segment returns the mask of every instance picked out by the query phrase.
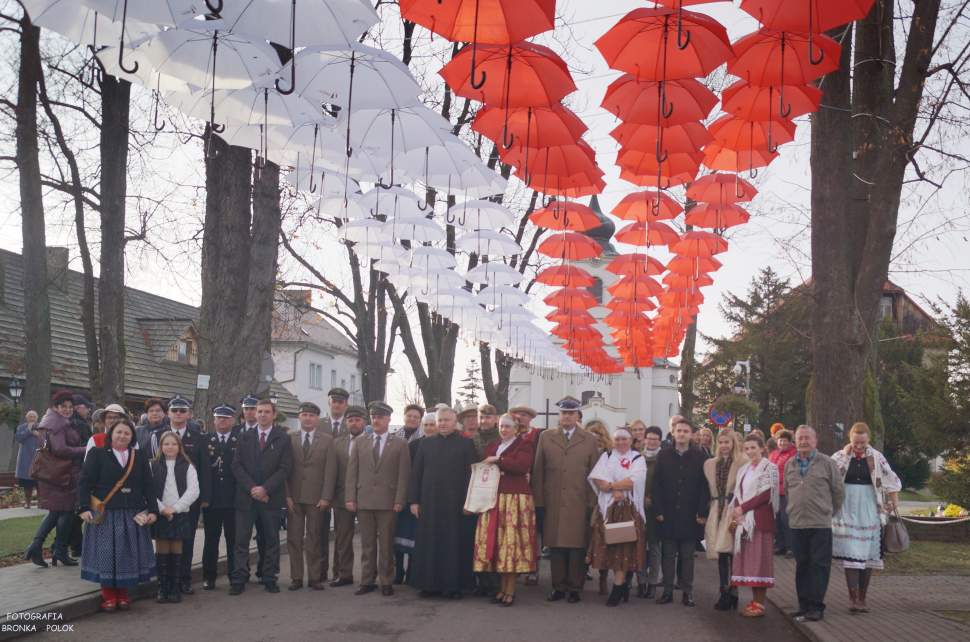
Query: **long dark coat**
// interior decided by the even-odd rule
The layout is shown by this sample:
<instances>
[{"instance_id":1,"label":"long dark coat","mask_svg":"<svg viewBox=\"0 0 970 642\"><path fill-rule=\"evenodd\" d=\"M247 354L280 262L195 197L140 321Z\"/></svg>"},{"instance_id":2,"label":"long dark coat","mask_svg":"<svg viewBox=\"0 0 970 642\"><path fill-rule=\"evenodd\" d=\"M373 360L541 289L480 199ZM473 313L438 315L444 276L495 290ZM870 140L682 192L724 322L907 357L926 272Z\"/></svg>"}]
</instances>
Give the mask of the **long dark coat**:
<instances>
[{"instance_id":1,"label":"long dark coat","mask_svg":"<svg viewBox=\"0 0 970 642\"><path fill-rule=\"evenodd\" d=\"M292 471L293 461L291 441L285 428L274 425L267 439L265 448L261 450L259 446L258 430L250 430L241 435L231 466L237 484L236 505L239 510L249 510L254 502L250 494L253 487L258 486L264 487L270 497L266 508L279 509L283 507L286 495L285 482Z\"/></svg>"},{"instance_id":2,"label":"long dark coat","mask_svg":"<svg viewBox=\"0 0 970 642\"><path fill-rule=\"evenodd\" d=\"M653 508L657 516L663 516L663 521L658 523L658 533L661 539L698 540L704 538L704 526L696 522L698 517L706 518L708 513L710 497L708 485L702 468L707 458L703 451L692 446L682 455L673 448L663 448L658 456L652 486Z\"/></svg>"},{"instance_id":3,"label":"long dark coat","mask_svg":"<svg viewBox=\"0 0 970 642\"><path fill-rule=\"evenodd\" d=\"M49 441L51 451L56 458L71 459L73 463L69 473L58 485L41 481L38 483L41 508L53 511L74 511L77 505L78 484L85 453L85 444L81 441L77 431L72 425L69 419L65 418L52 409L48 410L37 426ZM39 447L44 447L42 441Z\"/></svg>"}]
</instances>

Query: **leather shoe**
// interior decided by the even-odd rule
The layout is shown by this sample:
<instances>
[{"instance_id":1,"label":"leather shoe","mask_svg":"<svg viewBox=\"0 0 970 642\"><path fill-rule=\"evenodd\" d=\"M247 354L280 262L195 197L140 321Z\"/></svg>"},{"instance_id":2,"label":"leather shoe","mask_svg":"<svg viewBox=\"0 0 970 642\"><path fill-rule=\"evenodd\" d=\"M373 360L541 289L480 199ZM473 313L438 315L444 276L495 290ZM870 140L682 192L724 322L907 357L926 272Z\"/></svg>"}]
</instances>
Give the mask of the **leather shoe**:
<instances>
[{"instance_id":1,"label":"leather shoe","mask_svg":"<svg viewBox=\"0 0 970 642\"><path fill-rule=\"evenodd\" d=\"M581 598L579 592L571 591L568 596L567 601L569 603L577 603L581 601Z\"/></svg>"},{"instance_id":2,"label":"leather shoe","mask_svg":"<svg viewBox=\"0 0 970 642\"><path fill-rule=\"evenodd\" d=\"M229 591L229 595L235 596L243 593L245 589L245 584L231 584Z\"/></svg>"},{"instance_id":3,"label":"leather shoe","mask_svg":"<svg viewBox=\"0 0 970 642\"><path fill-rule=\"evenodd\" d=\"M816 622L820 621L824 619L823 613L816 611L810 611L801 616L794 618L798 622Z\"/></svg>"},{"instance_id":4,"label":"leather shoe","mask_svg":"<svg viewBox=\"0 0 970 642\"><path fill-rule=\"evenodd\" d=\"M376 585L361 585L354 593L354 595L363 595L368 594L376 590Z\"/></svg>"},{"instance_id":5,"label":"leather shoe","mask_svg":"<svg viewBox=\"0 0 970 642\"><path fill-rule=\"evenodd\" d=\"M643 598L648 599L654 599L656 595L656 585L648 584L646 591Z\"/></svg>"},{"instance_id":6,"label":"leather shoe","mask_svg":"<svg viewBox=\"0 0 970 642\"><path fill-rule=\"evenodd\" d=\"M265 591L269 593L280 593L280 588L276 582L265 582L264 587Z\"/></svg>"},{"instance_id":7,"label":"leather shoe","mask_svg":"<svg viewBox=\"0 0 970 642\"><path fill-rule=\"evenodd\" d=\"M211 591L215 589L216 583L215 585L215 580L204 580L203 585L203 590L207 591Z\"/></svg>"},{"instance_id":8,"label":"leather shoe","mask_svg":"<svg viewBox=\"0 0 970 642\"><path fill-rule=\"evenodd\" d=\"M311 590L320 591L326 590L322 582L308 582L308 586Z\"/></svg>"},{"instance_id":9,"label":"leather shoe","mask_svg":"<svg viewBox=\"0 0 970 642\"><path fill-rule=\"evenodd\" d=\"M295 580L291 582L288 588L289 591L295 591L300 589L304 586L302 580Z\"/></svg>"},{"instance_id":10,"label":"leather shoe","mask_svg":"<svg viewBox=\"0 0 970 642\"><path fill-rule=\"evenodd\" d=\"M333 588L341 587L351 585L353 584L353 579L343 578L336 578L329 583L329 586Z\"/></svg>"},{"instance_id":11,"label":"leather shoe","mask_svg":"<svg viewBox=\"0 0 970 642\"><path fill-rule=\"evenodd\" d=\"M684 592L682 596L682 605L689 607L695 607L696 605L692 597L692 594L688 592Z\"/></svg>"},{"instance_id":12,"label":"leather shoe","mask_svg":"<svg viewBox=\"0 0 970 642\"><path fill-rule=\"evenodd\" d=\"M381 592L382 596L392 596L394 595L394 591L393 587L388 585L389 586L382 586L381 588Z\"/></svg>"},{"instance_id":13,"label":"leather shoe","mask_svg":"<svg viewBox=\"0 0 970 642\"><path fill-rule=\"evenodd\" d=\"M192 595L195 593L190 578L185 580L181 580L179 584L179 590L181 594L186 595Z\"/></svg>"},{"instance_id":14,"label":"leather shoe","mask_svg":"<svg viewBox=\"0 0 970 642\"><path fill-rule=\"evenodd\" d=\"M671 603L673 600L673 594L670 592L664 592L661 597L657 599L656 603L662 605Z\"/></svg>"},{"instance_id":15,"label":"leather shoe","mask_svg":"<svg viewBox=\"0 0 970 642\"><path fill-rule=\"evenodd\" d=\"M565 592L557 590L555 590L548 594L546 599L550 602L554 602L559 601L565 598L566 596Z\"/></svg>"}]
</instances>

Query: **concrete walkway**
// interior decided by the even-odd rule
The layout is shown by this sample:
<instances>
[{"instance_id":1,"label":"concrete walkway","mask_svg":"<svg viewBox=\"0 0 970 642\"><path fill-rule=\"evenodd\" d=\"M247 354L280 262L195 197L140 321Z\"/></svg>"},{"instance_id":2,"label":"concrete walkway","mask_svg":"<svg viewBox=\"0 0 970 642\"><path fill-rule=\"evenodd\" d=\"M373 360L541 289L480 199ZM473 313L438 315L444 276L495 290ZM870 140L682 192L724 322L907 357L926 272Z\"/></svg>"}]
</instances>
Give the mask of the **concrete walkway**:
<instances>
[{"instance_id":1,"label":"concrete walkway","mask_svg":"<svg viewBox=\"0 0 970 642\"><path fill-rule=\"evenodd\" d=\"M27 509L20 507L16 507L12 508L8 508L0 509L0 521L16 518L36 516L42 516L46 514L46 510L34 507Z\"/></svg>"},{"instance_id":2,"label":"concrete walkway","mask_svg":"<svg viewBox=\"0 0 970 642\"><path fill-rule=\"evenodd\" d=\"M825 618L822 622L797 624L801 631L816 642L912 642L926 640L970 640L970 624L946 617L948 611L962 612L965 618L970 612L970 576L919 576L887 575L878 571L874 573L867 600L871 613L852 615L848 609L850 602L841 565L833 564L826 602ZM794 561L775 556L776 587L768 592L768 599L787 614L797 610ZM751 599L746 591L742 591L742 604Z\"/></svg>"}]
</instances>

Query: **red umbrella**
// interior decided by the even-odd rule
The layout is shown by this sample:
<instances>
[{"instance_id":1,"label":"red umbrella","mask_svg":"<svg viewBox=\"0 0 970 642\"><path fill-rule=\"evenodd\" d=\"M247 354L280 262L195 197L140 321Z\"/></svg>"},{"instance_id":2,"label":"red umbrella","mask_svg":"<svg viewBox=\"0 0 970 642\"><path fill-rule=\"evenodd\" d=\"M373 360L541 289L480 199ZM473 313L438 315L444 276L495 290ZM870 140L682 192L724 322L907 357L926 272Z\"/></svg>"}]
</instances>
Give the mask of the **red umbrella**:
<instances>
[{"instance_id":1,"label":"red umbrella","mask_svg":"<svg viewBox=\"0 0 970 642\"><path fill-rule=\"evenodd\" d=\"M472 124L472 129L499 144L504 134L514 146L539 148L565 145L577 142L587 129L586 125L570 110L562 105L558 104L546 107L520 107L507 110L500 107L484 107L479 110Z\"/></svg>"},{"instance_id":2,"label":"red umbrella","mask_svg":"<svg viewBox=\"0 0 970 642\"><path fill-rule=\"evenodd\" d=\"M741 79L722 91L722 111L731 115L748 120L770 120L779 118L778 95L783 91L790 110L786 117L793 118L817 111L822 95L822 91L812 85L786 85L783 90L776 86L763 87L751 85Z\"/></svg>"},{"instance_id":3,"label":"red umbrella","mask_svg":"<svg viewBox=\"0 0 970 642\"><path fill-rule=\"evenodd\" d=\"M702 203L691 209L687 214L685 222L689 225L722 230L731 227L740 225L748 222L750 215L742 208L733 204L722 204L722 205Z\"/></svg>"},{"instance_id":4,"label":"red umbrella","mask_svg":"<svg viewBox=\"0 0 970 642\"><path fill-rule=\"evenodd\" d=\"M652 174L640 174L628 169L621 167L620 178L638 186L645 187L658 187L662 189L668 189L675 186L690 183L695 179L696 172L684 172L671 176Z\"/></svg>"},{"instance_id":5,"label":"red umbrella","mask_svg":"<svg viewBox=\"0 0 970 642\"><path fill-rule=\"evenodd\" d=\"M485 103L492 106L510 107L549 106L559 103L564 97L577 89L565 62L548 47L528 42L521 42L510 46L484 45L478 47L478 68L486 73L486 81L477 87L473 82L469 67L472 52L470 46L464 49L438 72L456 95Z\"/></svg>"},{"instance_id":6,"label":"red umbrella","mask_svg":"<svg viewBox=\"0 0 970 642\"><path fill-rule=\"evenodd\" d=\"M540 255L562 260L583 260L597 257L602 253L603 249L601 245L591 238L580 233L572 232L564 232L548 237L538 246L537 251Z\"/></svg>"},{"instance_id":7,"label":"red umbrella","mask_svg":"<svg viewBox=\"0 0 970 642\"><path fill-rule=\"evenodd\" d=\"M621 149L618 154L616 163L621 169L626 170L636 175L658 176L658 183L663 178L671 177L683 174L696 175L699 170L701 162L705 155L701 152L683 153L664 153L659 159L656 150L645 151L634 149Z\"/></svg>"},{"instance_id":8,"label":"red umbrella","mask_svg":"<svg viewBox=\"0 0 970 642\"><path fill-rule=\"evenodd\" d=\"M624 254L618 256L613 259L606 265L605 269L611 273L623 276L637 276L658 275L663 273L666 268L663 263L654 258L644 254Z\"/></svg>"},{"instance_id":9,"label":"red umbrella","mask_svg":"<svg viewBox=\"0 0 970 642\"><path fill-rule=\"evenodd\" d=\"M702 274L696 278L688 275L673 273L669 273L663 279L663 283L670 291L683 290L691 290L712 285L714 281L708 274Z\"/></svg>"},{"instance_id":10,"label":"red umbrella","mask_svg":"<svg viewBox=\"0 0 970 642\"><path fill-rule=\"evenodd\" d=\"M587 290L578 288L562 288L555 291L543 299L546 304L563 310L570 309L586 309L598 305L598 301Z\"/></svg>"},{"instance_id":11,"label":"red umbrella","mask_svg":"<svg viewBox=\"0 0 970 642\"><path fill-rule=\"evenodd\" d=\"M602 336L600 332L589 326L571 326L567 324L554 326L550 331L551 334L558 337L570 339L598 339L602 340Z\"/></svg>"},{"instance_id":12,"label":"red umbrella","mask_svg":"<svg viewBox=\"0 0 970 642\"><path fill-rule=\"evenodd\" d=\"M648 190L627 194L613 209L611 213L620 219L638 222L656 221L676 218L685 209L666 193Z\"/></svg>"},{"instance_id":13,"label":"red umbrella","mask_svg":"<svg viewBox=\"0 0 970 642\"><path fill-rule=\"evenodd\" d=\"M449 0L442 2L435 0L399 0L402 18L419 24L449 40L456 42L475 42L487 44L508 44L517 42L554 28L556 0Z\"/></svg>"},{"instance_id":14,"label":"red umbrella","mask_svg":"<svg viewBox=\"0 0 970 642\"><path fill-rule=\"evenodd\" d=\"M680 308L691 309L704 302L704 297L702 293L698 292L668 292L661 295L660 300L661 305L676 308Z\"/></svg>"},{"instance_id":15,"label":"red umbrella","mask_svg":"<svg viewBox=\"0 0 970 642\"><path fill-rule=\"evenodd\" d=\"M630 12L605 34L594 43L611 68L631 73L641 80L664 80L701 77L705 76L732 57L731 45L726 30L719 22L703 14L666 8L638 8ZM678 15L682 28L681 42L678 42Z\"/></svg>"},{"instance_id":16,"label":"red umbrella","mask_svg":"<svg viewBox=\"0 0 970 642\"><path fill-rule=\"evenodd\" d=\"M730 149L716 142L705 147L703 163L706 167L716 170L725 170L739 172L743 170L749 170L749 174L753 179L757 174L756 168L768 166L779 155L777 151L770 151L764 148L758 149L753 148L740 150Z\"/></svg>"},{"instance_id":17,"label":"red umbrella","mask_svg":"<svg viewBox=\"0 0 970 642\"><path fill-rule=\"evenodd\" d=\"M560 265L545 268L536 274L536 282L547 285L576 288L583 287L591 287L596 284L596 279L587 271L579 267L571 265Z\"/></svg>"},{"instance_id":18,"label":"red umbrella","mask_svg":"<svg viewBox=\"0 0 970 642\"><path fill-rule=\"evenodd\" d=\"M615 312L626 313L640 313L656 309L656 305L648 298L630 299L615 297L606 303L604 306Z\"/></svg>"},{"instance_id":19,"label":"red umbrella","mask_svg":"<svg viewBox=\"0 0 970 642\"><path fill-rule=\"evenodd\" d=\"M596 174L592 176L588 173L564 178L560 176L532 174L527 184L529 188L548 195L575 198L602 193L606 185L603 179L603 172L595 166L590 170Z\"/></svg>"},{"instance_id":20,"label":"red umbrella","mask_svg":"<svg viewBox=\"0 0 970 642\"><path fill-rule=\"evenodd\" d=\"M678 243L680 236L671 228L663 223L655 222L638 223L629 224L617 232L614 237L616 241L627 244L639 246L662 245L672 245Z\"/></svg>"},{"instance_id":21,"label":"red umbrella","mask_svg":"<svg viewBox=\"0 0 970 642\"><path fill-rule=\"evenodd\" d=\"M610 135L622 146L627 149L639 149L643 151L654 150L661 146L663 152L672 153L687 153L699 151L713 140L705 127L701 123L692 121L680 125L664 126L630 123L621 123L611 131Z\"/></svg>"},{"instance_id":22,"label":"red umbrella","mask_svg":"<svg viewBox=\"0 0 970 642\"><path fill-rule=\"evenodd\" d=\"M500 156L503 162L514 167L522 173L530 175L551 175L565 177L587 174L591 168L596 169L595 152L585 141L581 140L570 144L552 147L545 147L540 149L520 147L514 147L507 149L500 149Z\"/></svg>"},{"instance_id":23,"label":"red umbrella","mask_svg":"<svg viewBox=\"0 0 970 642\"><path fill-rule=\"evenodd\" d=\"M718 270L722 266L721 262L711 256L699 257L677 256L670 261L667 266L668 271L678 274L690 275L696 277L700 275Z\"/></svg>"},{"instance_id":24,"label":"red umbrella","mask_svg":"<svg viewBox=\"0 0 970 642\"><path fill-rule=\"evenodd\" d=\"M638 80L633 74L624 74L610 84L601 106L626 122L645 124L675 125L706 119L718 101L717 96L705 86L693 78L677 80L655 81Z\"/></svg>"},{"instance_id":25,"label":"red umbrella","mask_svg":"<svg viewBox=\"0 0 970 642\"><path fill-rule=\"evenodd\" d=\"M654 297L663 294L664 290L660 283L649 277L644 276L642 277L624 277L609 287L608 290L613 296L629 299L637 299L649 297Z\"/></svg>"},{"instance_id":26,"label":"red umbrella","mask_svg":"<svg viewBox=\"0 0 970 642\"><path fill-rule=\"evenodd\" d=\"M720 236L709 232L696 231L692 231L684 234L680 241L671 247L671 251L678 255L690 257L707 257L727 251L729 243Z\"/></svg>"},{"instance_id":27,"label":"red umbrella","mask_svg":"<svg viewBox=\"0 0 970 642\"><path fill-rule=\"evenodd\" d=\"M575 326L586 325L592 325L596 323L596 319L585 310L562 310L556 309L545 317L547 320L557 324L569 323Z\"/></svg>"},{"instance_id":28,"label":"red umbrella","mask_svg":"<svg viewBox=\"0 0 970 642\"><path fill-rule=\"evenodd\" d=\"M645 330L649 330L650 326L649 318L645 316L642 312L617 310L612 312L603 318L603 323L608 326L615 329L624 328L642 324Z\"/></svg>"},{"instance_id":29,"label":"red umbrella","mask_svg":"<svg viewBox=\"0 0 970 642\"><path fill-rule=\"evenodd\" d=\"M756 18L765 26L780 31L808 33L810 43L814 35L865 18L874 4L873 0L743 0L740 8ZM814 58L820 63L822 58ZM820 56L826 55L823 49Z\"/></svg>"},{"instance_id":30,"label":"red umbrella","mask_svg":"<svg viewBox=\"0 0 970 642\"><path fill-rule=\"evenodd\" d=\"M602 222L598 215L589 207L580 203L569 201L558 200L553 202L548 206L532 213L529 218L532 223L538 227L561 231L565 230L577 232L584 232L600 226Z\"/></svg>"},{"instance_id":31,"label":"red umbrella","mask_svg":"<svg viewBox=\"0 0 970 642\"><path fill-rule=\"evenodd\" d=\"M735 174L715 173L701 177L689 186L686 193L688 198L698 202L718 204L725 204L752 200L759 193L752 185Z\"/></svg>"},{"instance_id":32,"label":"red umbrella","mask_svg":"<svg viewBox=\"0 0 970 642\"><path fill-rule=\"evenodd\" d=\"M795 124L786 120L753 121L745 120L725 114L709 125L708 129L715 142L720 144L724 147L737 151L747 149L766 149L770 151L775 151L778 145L793 141L795 133Z\"/></svg>"}]
</instances>

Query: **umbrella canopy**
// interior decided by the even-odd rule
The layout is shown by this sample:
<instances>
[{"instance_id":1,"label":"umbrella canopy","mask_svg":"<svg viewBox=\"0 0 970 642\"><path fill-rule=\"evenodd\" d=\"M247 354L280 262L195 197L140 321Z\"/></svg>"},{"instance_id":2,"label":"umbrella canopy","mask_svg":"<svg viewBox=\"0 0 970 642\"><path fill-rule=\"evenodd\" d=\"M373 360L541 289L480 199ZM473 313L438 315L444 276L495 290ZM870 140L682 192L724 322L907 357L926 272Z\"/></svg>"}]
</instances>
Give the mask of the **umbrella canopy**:
<instances>
[{"instance_id":1,"label":"umbrella canopy","mask_svg":"<svg viewBox=\"0 0 970 642\"><path fill-rule=\"evenodd\" d=\"M649 298L643 297L635 299L630 299L619 297L615 297L605 304L611 311L622 314L640 314L644 312L656 309L656 306Z\"/></svg>"},{"instance_id":2,"label":"umbrella canopy","mask_svg":"<svg viewBox=\"0 0 970 642\"><path fill-rule=\"evenodd\" d=\"M687 256L677 256L670 261L667 266L668 271L678 274L690 275L696 278L700 275L718 270L722 265L718 260L710 256L689 257Z\"/></svg>"},{"instance_id":3,"label":"umbrella canopy","mask_svg":"<svg viewBox=\"0 0 970 642\"><path fill-rule=\"evenodd\" d=\"M657 182L664 178L670 178L684 174L692 176L696 175L700 167L704 154L700 152L682 153L666 153L658 158L656 150L621 149L617 156L617 164L621 169L629 171L634 175L660 177Z\"/></svg>"},{"instance_id":4,"label":"umbrella canopy","mask_svg":"<svg viewBox=\"0 0 970 642\"><path fill-rule=\"evenodd\" d=\"M447 223L471 230L483 229L498 230L512 225L516 216L506 207L492 201L482 200L472 200L457 204L451 207L446 217Z\"/></svg>"},{"instance_id":5,"label":"umbrella canopy","mask_svg":"<svg viewBox=\"0 0 970 642\"><path fill-rule=\"evenodd\" d=\"M602 223L600 217L588 206L572 201L558 200L553 202L548 206L532 213L529 217L530 221L538 227L560 231L584 232L599 227Z\"/></svg>"},{"instance_id":6,"label":"umbrella canopy","mask_svg":"<svg viewBox=\"0 0 970 642\"><path fill-rule=\"evenodd\" d=\"M479 302L491 306L523 305L529 302L531 298L529 294L523 291L509 285L495 285L481 289L478 294L478 298Z\"/></svg>"},{"instance_id":7,"label":"umbrella canopy","mask_svg":"<svg viewBox=\"0 0 970 642\"><path fill-rule=\"evenodd\" d=\"M133 50L126 48L126 52L119 57L117 45L100 48L96 56L104 68L105 73L119 79L164 93L173 92L184 94L190 94L196 89L184 81L174 76L156 71L150 64L137 65L137 69L132 72L127 71L120 66L119 60L131 59Z\"/></svg>"},{"instance_id":8,"label":"umbrella canopy","mask_svg":"<svg viewBox=\"0 0 970 642\"><path fill-rule=\"evenodd\" d=\"M621 123L611 131L610 135L625 149L638 149L642 151L655 150L660 147L662 153L693 153L699 151L713 140L705 127L701 123L692 121L680 125L666 126L658 126L649 124Z\"/></svg>"},{"instance_id":9,"label":"umbrella canopy","mask_svg":"<svg viewBox=\"0 0 970 642\"><path fill-rule=\"evenodd\" d=\"M727 71L755 86L786 85L804 85L838 69L841 47L834 39L816 33L811 44L808 35L763 28L738 40L734 45L736 58L728 63ZM813 51L816 46L823 52L824 59L819 63L813 64ZM787 110L783 108L781 115L787 115Z\"/></svg>"},{"instance_id":10,"label":"umbrella canopy","mask_svg":"<svg viewBox=\"0 0 970 642\"><path fill-rule=\"evenodd\" d=\"M663 223L655 222L636 222L628 225L619 230L614 237L616 241L626 244L640 246L663 245L674 245L680 240L680 236L671 228Z\"/></svg>"},{"instance_id":11,"label":"umbrella canopy","mask_svg":"<svg viewBox=\"0 0 970 642\"><path fill-rule=\"evenodd\" d=\"M270 79L264 79L253 85L235 89L207 89L186 94L166 93L166 101L187 115L206 121L213 115L215 122L231 125L296 126L317 122L322 123L333 123L333 117L323 114L322 110L298 95L282 95L274 90Z\"/></svg>"},{"instance_id":12,"label":"umbrella canopy","mask_svg":"<svg viewBox=\"0 0 970 642\"><path fill-rule=\"evenodd\" d=\"M141 22L131 19L127 20L122 34L122 24L113 20L91 8L74 0L20 0L34 24L57 33L81 45L88 45L97 50L110 41L114 46L114 57L117 58L116 44L122 42L129 46L136 46L144 39L158 33L161 29L156 24Z\"/></svg>"},{"instance_id":13,"label":"umbrella canopy","mask_svg":"<svg viewBox=\"0 0 970 642\"><path fill-rule=\"evenodd\" d=\"M794 123L786 120L753 121L745 120L729 115L724 115L709 125L709 131L715 141L724 147L737 151L747 149L774 149L778 145L793 141L796 127Z\"/></svg>"},{"instance_id":14,"label":"umbrella canopy","mask_svg":"<svg viewBox=\"0 0 970 642\"><path fill-rule=\"evenodd\" d=\"M704 153L703 164L710 169L732 171L739 172L743 170L751 170L769 165L779 155L777 151L772 151L765 148L750 148L737 150L728 148L721 143L715 142L705 148ZM751 174L752 178L757 174L753 170Z\"/></svg>"},{"instance_id":15,"label":"umbrella canopy","mask_svg":"<svg viewBox=\"0 0 970 642\"><path fill-rule=\"evenodd\" d=\"M550 306L565 310L572 309L578 309L585 310L599 304L596 299L588 290L577 288L562 288L555 291L544 298L543 302Z\"/></svg>"},{"instance_id":16,"label":"umbrella canopy","mask_svg":"<svg viewBox=\"0 0 970 642\"><path fill-rule=\"evenodd\" d=\"M545 268L537 273L536 278L537 282L545 285L575 288L592 287L596 282L596 278L591 275L587 270L573 265L559 265Z\"/></svg>"},{"instance_id":17,"label":"umbrella canopy","mask_svg":"<svg viewBox=\"0 0 970 642\"><path fill-rule=\"evenodd\" d=\"M676 125L706 119L718 101L717 96L709 89L692 77L678 80L639 80L635 75L627 73L621 76L610 84L601 106L626 122L644 124Z\"/></svg>"},{"instance_id":18,"label":"umbrella canopy","mask_svg":"<svg viewBox=\"0 0 970 642\"><path fill-rule=\"evenodd\" d=\"M662 192L649 190L627 194L613 209L611 213L621 219L643 223L651 221L656 221L675 218L685 209L668 195Z\"/></svg>"},{"instance_id":19,"label":"umbrella canopy","mask_svg":"<svg viewBox=\"0 0 970 642\"><path fill-rule=\"evenodd\" d=\"M554 28L556 0L449 0L443 3L436 0L400 0L400 10L403 18L417 23L449 40L456 42L473 42L489 44L506 44L515 43Z\"/></svg>"},{"instance_id":20,"label":"umbrella canopy","mask_svg":"<svg viewBox=\"0 0 970 642\"><path fill-rule=\"evenodd\" d=\"M671 247L671 251L681 256L694 257L709 257L713 255L727 251L728 247L727 241L720 236L709 232L691 231L684 234L680 241Z\"/></svg>"},{"instance_id":21,"label":"umbrella canopy","mask_svg":"<svg viewBox=\"0 0 970 642\"><path fill-rule=\"evenodd\" d=\"M446 236L445 231L442 227L433 221L423 218L402 218L396 217L388 220L384 223L384 231L390 233L391 238L398 240L408 240L420 243L444 241Z\"/></svg>"},{"instance_id":22,"label":"umbrella canopy","mask_svg":"<svg viewBox=\"0 0 970 642\"><path fill-rule=\"evenodd\" d=\"M120 23L128 19L163 26L174 26L192 18L197 15L204 4L194 0L74 0L109 20Z\"/></svg>"},{"instance_id":23,"label":"umbrella canopy","mask_svg":"<svg viewBox=\"0 0 970 642\"><path fill-rule=\"evenodd\" d=\"M466 273L466 278L469 282L494 286L499 285L515 285L519 283L524 279L524 275L517 270L504 263L499 262L489 261L490 262L481 263Z\"/></svg>"},{"instance_id":24,"label":"umbrella canopy","mask_svg":"<svg viewBox=\"0 0 970 642\"><path fill-rule=\"evenodd\" d=\"M820 33L864 18L873 6L875 0L741 0L740 8L754 17L765 26L776 30L800 32L806 33L811 32Z\"/></svg>"},{"instance_id":25,"label":"umbrella canopy","mask_svg":"<svg viewBox=\"0 0 970 642\"><path fill-rule=\"evenodd\" d=\"M453 269L456 264L455 256L443 249L429 246L421 246L413 249L410 262L411 266L427 269Z\"/></svg>"},{"instance_id":26,"label":"umbrella canopy","mask_svg":"<svg viewBox=\"0 0 970 642\"><path fill-rule=\"evenodd\" d=\"M622 276L639 276L658 275L663 273L666 268L663 263L654 258L644 254L624 254L616 257L607 264L605 269L610 272Z\"/></svg>"},{"instance_id":27,"label":"umbrella canopy","mask_svg":"<svg viewBox=\"0 0 970 642\"><path fill-rule=\"evenodd\" d=\"M497 143L505 137L512 141L512 146L537 148L566 145L577 142L588 128L570 109L558 104L545 107L520 107L508 109L486 106L479 110L472 124L472 129Z\"/></svg>"},{"instance_id":28,"label":"umbrella canopy","mask_svg":"<svg viewBox=\"0 0 970 642\"><path fill-rule=\"evenodd\" d=\"M465 234L454 241L456 248L469 252L496 257L510 256L520 253L522 249L514 239L502 233L490 230L476 230Z\"/></svg>"},{"instance_id":29,"label":"umbrella canopy","mask_svg":"<svg viewBox=\"0 0 970 642\"><path fill-rule=\"evenodd\" d=\"M388 236L385 233L384 222L374 219L360 219L358 220L351 220L340 227L340 236L345 240L349 242L367 244L381 244L388 240Z\"/></svg>"},{"instance_id":30,"label":"umbrella canopy","mask_svg":"<svg viewBox=\"0 0 970 642\"><path fill-rule=\"evenodd\" d=\"M484 171L476 173L476 170L486 170L479 157L472 150L457 139L446 139L443 144L426 146L399 153L394 160L397 175L419 181L426 186L437 190L487 188L489 182Z\"/></svg>"},{"instance_id":31,"label":"umbrella canopy","mask_svg":"<svg viewBox=\"0 0 970 642\"><path fill-rule=\"evenodd\" d=\"M822 97L822 91L811 85L787 85L783 87L770 85L766 87L752 85L740 79L722 91L722 112L747 120L765 121L780 118L779 96L783 94L790 111L784 118L794 119L799 116L817 111Z\"/></svg>"},{"instance_id":32,"label":"umbrella canopy","mask_svg":"<svg viewBox=\"0 0 970 642\"><path fill-rule=\"evenodd\" d=\"M714 204L702 203L689 210L685 222L689 225L722 230L731 227L741 225L748 222L750 215L742 208L733 204Z\"/></svg>"},{"instance_id":33,"label":"umbrella canopy","mask_svg":"<svg viewBox=\"0 0 970 642\"><path fill-rule=\"evenodd\" d=\"M629 299L636 299L659 296L664 292L663 286L658 282L652 278L645 276L639 277L624 277L609 287L608 290L613 296Z\"/></svg>"},{"instance_id":34,"label":"umbrella canopy","mask_svg":"<svg viewBox=\"0 0 970 642\"><path fill-rule=\"evenodd\" d=\"M713 173L702 177L691 184L687 191L687 198L699 202L717 204L727 204L752 200L759 192L749 183L735 174Z\"/></svg>"},{"instance_id":35,"label":"umbrella canopy","mask_svg":"<svg viewBox=\"0 0 970 642\"><path fill-rule=\"evenodd\" d=\"M536 249L539 254L549 257L562 260L583 260L597 257L604 251L601 245L589 237L577 232L564 232L547 237Z\"/></svg>"},{"instance_id":36,"label":"umbrella canopy","mask_svg":"<svg viewBox=\"0 0 970 642\"><path fill-rule=\"evenodd\" d=\"M382 187L378 186L368 191L358 199L358 204L373 217L378 216L406 218L418 218L428 214L421 207L423 200L415 193L405 188L395 186L389 187Z\"/></svg>"},{"instance_id":37,"label":"umbrella canopy","mask_svg":"<svg viewBox=\"0 0 970 642\"><path fill-rule=\"evenodd\" d=\"M379 22L379 17L371 6L358 0L302 0L297 3L290 0L262 0L258 2L223 2L219 14L230 30L242 34L257 34L272 42L298 47L326 46L331 47L350 47L356 44L361 34Z\"/></svg>"},{"instance_id":38,"label":"umbrella canopy","mask_svg":"<svg viewBox=\"0 0 970 642\"><path fill-rule=\"evenodd\" d=\"M708 274L702 274L695 278L689 275L669 273L662 280L664 285L670 290L690 290L713 285L714 281Z\"/></svg>"}]
</instances>

